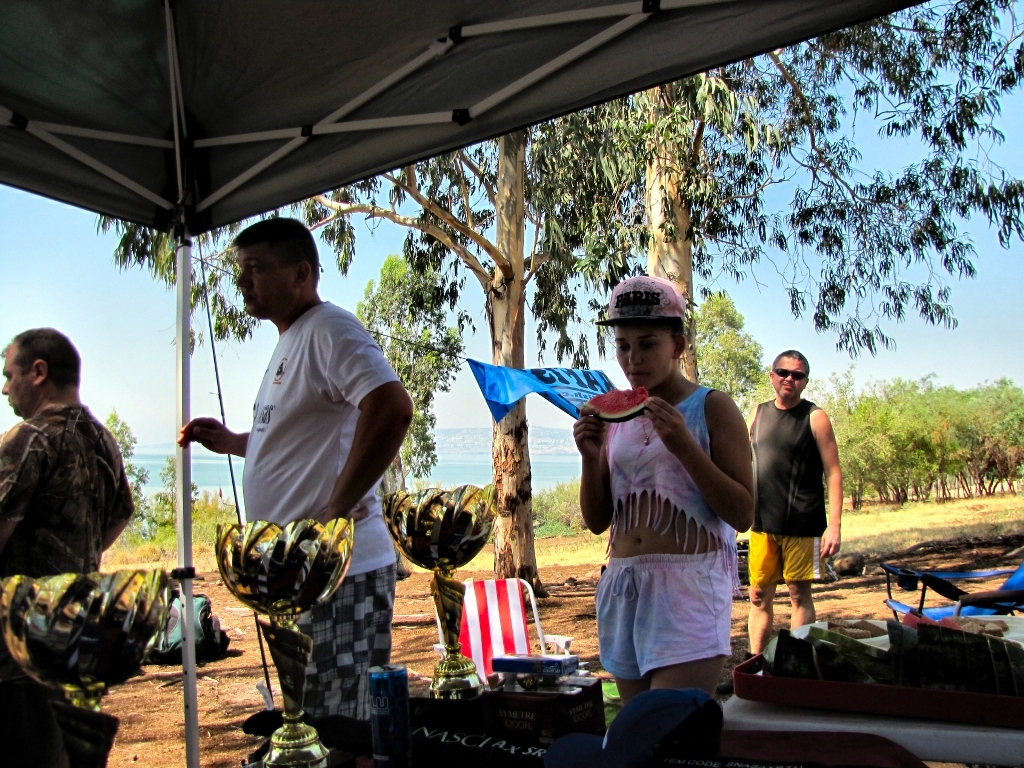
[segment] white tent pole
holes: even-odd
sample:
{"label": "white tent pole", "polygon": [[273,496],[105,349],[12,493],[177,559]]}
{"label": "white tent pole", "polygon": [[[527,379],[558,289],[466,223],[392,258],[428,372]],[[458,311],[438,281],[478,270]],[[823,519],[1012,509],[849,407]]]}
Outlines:
{"label": "white tent pole", "polygon": [[[527,17],[462,26],[460,35],[465,38],[575,23],[619,16],[628,16],[641,13],[651,13],[645,7],[645,2],[631,2]],[[733,0],[661,0],[657,5],[657,10],[668,11],[735,1]]]}
{"label": "white tent pole", "polygon": [[42,121],[33,121],[34,125],[53,134],[75,136],[97,140],[163,149],[172,149],[174,145],[172,141],[161,139],[80,127]]}
{"label": "white tent pole", "polygon": [[[165,0],[165,14],[170,94],[179,206],[177,210],[180,220],[176,229],[178,236],[176,251],[176,357],[177,401],[176,426],[180,430],[190,419],[191,329],[191,240],[185,216],[185,172],[181,141],[184,124],[179,121],[179,106],[183,97],[178,88],[180,78],[177,72],[177,48],[169,0]],[[183,709],[187,768],[200,768],[198,709],[195,648],[195,614],[193,600],[193,579],[195,575],[192,550],[191,451],[189,446],[179,446],[176,439],[176,521],[178,564],[173,575],[179,580],[181,599]]]}
{"label": "white tent pole", "polygon": [[[399,69],[369,88],[317,123],[320,126],[335,122],[350,113],[404,78],[442,55],[453,46],[449,40],[443,43],[433,42],[427,50]],[[215,203],[261,172],[305,143],[307,136],[293,139],[223,186],[198,203],[195,212],[201,212]]]}
{"label": "white tent pole", "polygon": [[448,110],[442,112],[426,113],[348,121],[326,124],[316,124],[305,128],[301,127],[271,130],[196,140],[193,145],[198,149],[258,142],[349,132],[355,132],[435,124],[443,124],[452,122],[452,111]]}
{"label": "white tent pole", "polygon": [[[197,693],[193,593],[192,521],[190,447],[176,446],[177,545],[182,604],[182,668],[186,754],[186,765],[190,768],[200,768]],[[179,428],[190,420],[190,361],[191,279],[191,241],[187,230],[182,230],[176,253],[177,324],[176,337],[177,405],[177,424]]]}
{"label": "white tent pole", "polygon": [[183,203],[184,189],[184,184],[180,138],[182,125],[179,121],[177,81],[176,74],[176,44],[173,28],[173,19],[170,7],[170,0],[165,0],[165,13],[169,80],[171,103],[172,122],[174,135],[175,164],[177,177],[178,197],[179,204]]}
{"label": "white tent pole", "polygon": [[649,18],[650,14],[641,13],[629,16],[517,80],[469,108],[469,117],[475,118],[553,73],[631,29]]}
{"label": "white tent pole", "polygon": [[105,176],[113,181],[143,197],[164,209],[169,210],[173,208],[173,204],[77,148],[58,138],[39,124],[22,116],[15,114],[12,110],[0,105],[0,124],[5,125],[17,117],[22,120],[21,129]]}

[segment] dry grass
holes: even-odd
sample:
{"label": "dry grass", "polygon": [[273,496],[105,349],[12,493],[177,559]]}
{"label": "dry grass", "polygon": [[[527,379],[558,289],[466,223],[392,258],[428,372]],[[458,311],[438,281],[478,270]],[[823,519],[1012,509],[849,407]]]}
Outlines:
{"label": "dry grass", "polygon": [[[870,505],[858,512],[846,508],[843,518],[843,551],[880,555],[901,550],[923,541],[983,537],[1024,533],[1024,497],[1009,495],[992,497],[960,500],[943,503],[929,502],[911,503],[901,507]],[[583,533],[579,535],[536,539],[536,551],[539,568],[600,564],[606,558],[607,534],[600,536]],[[118,542],[104,557],[104,569],[146,567],[175,567],[176,553],[149,542],[129,548]],[[198,570],[217,570],[211,542],[201,541],[194,544],[194,558]],[[474,561],[477,567],[493,561],[493,549],[489,544]]]}
{"label": "dry grass", "polygon": [[[842,523],[842,552],[857,552],[868,555],[882,555],[902,550],[924,541],[949,540],[964,538],[993,538],[1000,535],[1024,533],[1024,497],[1005,494],[991,497],[963,499],[940,503],[934,501],[909,503],[901,507],[881,504],[867,504],[857,513],[848,507],[844,509]],[[741,534],[740,539],[748,538],[750,534]]]}
{"label": "dry grass", "polygon": [[[861,511],[844,510],[842,532],[842,551],[880,555],[898,551],[924,541],[966,538],[993,538],[1000,535],[1024,533],[1024,496],[1008,495],[958,500],[942,503],[932,501],[910,503],[902,507],[867,505]],[[537,539],[536,546],[539,567],[568,566],[604,561],[608,535],[596,536],[586,533],[573,537],[558,537]],[[483,560],[491,557],[489,548],[478,556]],[[747,538],[750,534],[742,534],[739,538]]]}
{"label": "dry grass", "polygon": [[[119,540],[103,555],[102,571],[110,571],[120,569],[148,569],[163,568],[169,570],[177,567],[177,556],[175,550],[161,547],[152,542],[146,542],[133,546],[128,546]],[[196,570],[215,572],[217,568],[212,542],[194,542],[193,549],[193,558]]]}
{"label": "dry grass", "polygon": [[981,537],[987,538],[1024,532],[1024,498],[1012,494],[990,497],[958,500],[942,503],[931,502],[911,503],[899,508],[876,505],[857,512],[845,511],[843,519],[843,550],[851,552],[882,554],[901,550],[923,541]]}

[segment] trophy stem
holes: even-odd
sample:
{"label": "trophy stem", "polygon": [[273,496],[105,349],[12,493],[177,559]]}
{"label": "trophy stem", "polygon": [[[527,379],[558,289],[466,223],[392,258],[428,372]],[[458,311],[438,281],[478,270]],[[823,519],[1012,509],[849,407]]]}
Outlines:
{"label": "trophy stem", "polygon": [[431,591],[440,621],[444,640],[444,657],[435,667],[433,679],[430,688],[430,697],[442,699],[468,699],[478,696],[483,688],[474,662],[462,654],[459,636],[465,589],[464,585],[452,577],[453,569],[437,568],[431,583]]}
{"label": "trophy stem", "polygon": [[272,616],[272,622],[259,621],[276,667],[284,701],[284,724],[272,734],[268,751],[263,760],[264,766],[289,766],[293,768],[327,768],[328,750],[320,743],[317,732],[313,727],[302,722],[303,712],[302,707],[306,677],[306,670],[312,649],[312,639],[295,628],[294,620],[289,617]]}
{"label": "trophy stem", "polygon": [[101,698],[105,691],[104,687],[100,686],[98,688],[78,689],[65,688],[65,698],[69,704],[79,709],[95,712],[101,712],[100,704]]}

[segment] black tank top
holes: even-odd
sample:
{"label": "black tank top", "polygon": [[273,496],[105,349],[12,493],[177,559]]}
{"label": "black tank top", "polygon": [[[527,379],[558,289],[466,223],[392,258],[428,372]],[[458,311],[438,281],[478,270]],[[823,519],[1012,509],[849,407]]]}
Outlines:
{"label": "black tank top", "polygon": [[816,407],[811,401],[803,400],[790,410],[778,409],[773,400],[758,405],[752,432],[752,446],[756,483],[754,531],[793,536],[818,537],[827,527],[822,460],[810,426],[810,414]]}

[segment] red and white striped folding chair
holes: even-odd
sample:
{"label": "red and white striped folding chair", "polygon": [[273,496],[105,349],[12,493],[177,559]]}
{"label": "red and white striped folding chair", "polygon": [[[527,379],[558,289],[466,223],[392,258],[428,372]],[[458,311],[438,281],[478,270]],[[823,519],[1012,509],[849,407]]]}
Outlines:
{"label": "red and white striped folding chair", "polygon": [[[486,682],[486,677],[492,673],[492,660],[494,656],[514,653],[527,654],[531,652],[523,590],[529,595],[539,647],[544,652],[568,653],[572,637],[543,634],[532,586],[523,579],[514,579],[470,581],[464,582],[466,588],[459,638],[463,653],[471,657],[476,664],[479,676]],[[438,621],[439,640],[443,643],[440,625]]]}

